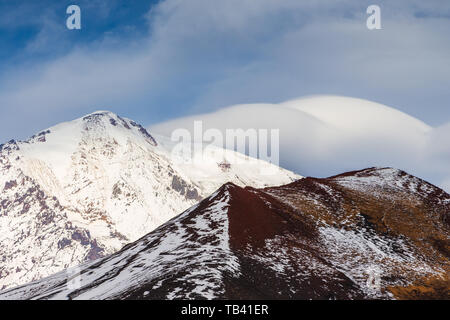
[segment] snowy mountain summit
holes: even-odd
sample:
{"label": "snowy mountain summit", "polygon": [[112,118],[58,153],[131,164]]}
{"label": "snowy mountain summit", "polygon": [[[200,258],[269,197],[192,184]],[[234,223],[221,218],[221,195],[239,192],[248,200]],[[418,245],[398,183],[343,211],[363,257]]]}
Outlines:
{"label": "snowy mountain summit", "polygon": [[173,159],[170,151],[156,139],[140,124],[107,111],[98,111],[67,123],[62,123],[37,134],[26,141],[10,141],[0,146],[0,290],[36,280],[88,260],[92,260],[116,252],[126,244],[136,240],[196,203],[228,181],[241,186],[261,187],[289,183],[301,177],[281,168],[276,175],[264,176],[254,168],[266,168],[274,165],[228,151],[242,161],[224,167],[223,153],[218,147],[208,154],[209,158],[206,165],[179,163]]}

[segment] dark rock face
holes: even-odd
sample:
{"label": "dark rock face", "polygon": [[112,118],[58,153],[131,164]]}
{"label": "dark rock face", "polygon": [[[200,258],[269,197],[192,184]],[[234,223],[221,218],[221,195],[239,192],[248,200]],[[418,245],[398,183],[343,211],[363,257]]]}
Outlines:
{"label": "dark rock face", "polygon": [[[80,242],[82,246],[90,247],[89,251],[86,256],[85,260],[90,261],[98,259],[104,256],[104,249],[98,245],[96,240],[91,238],[90,232],[86,230],[82,230],[78,228],[73,228],[75,229],[72,234],[71,239],[74,241]],[[70,244],[71,240],[63,239],[63,244]]]}
{"label": "dark rock face", "polygon": [[103,117],[108,113],[104,112],[101,112],[103,113],[96,113],[88,115],[84,117],[83,116],[83,121],[88,122],[92,122],[94,123],[99,121]]}
{"label": "dark rock face", "polygon": [[120,121],[125,128],[129,130],[131,129],[131,128],[125,120],[119,116],[117,116]]}
{"label": "dark rock face", "polygon": [[200,200],[200,197],[197,190],[193,186],[189,186],[182,178],[174,175],[173,177],[172,175],[172,185],[171,183],[172,189],[173,189],[183,195],[188,199]]}
{"label": "dark rock face", "polygon": [[30,138],[31,139],[25,142],[28,143],[33,140],[35,140],[39,142],[46,142],[46,135],[50,134],[51,132],[51,130],[46,130],[41,132],[36,135],[34,135]]}
{"label": "dark rock face", "polygon": [[6,209],[9,205],[10,203],[11,202],[5,199],[1,201],[0,204],[1,208],[4,209]]}
{"label": "dark rock face", "polygon": [[122,192],[118,183],[116,183],[113,187],[113,189],[112,194],[114,198],[118,198],[118,196],[122,194]]}
{"label": "dark rock face", "polygon": [[17,150],[15,151],[20,150],[20,149],[16,141],[15,140],[11,140],[4,144],[1,144],[0,147],[0,152],[6,152],[6,154],[8,154],[12,151]]}
{"label": "dark rock face", "polygon": [[96,241],[95,240],[90,243],[91,248],[89,252],[86,257],[86,260],[91,261],[98,259],[104,256],[104,249],[99,246],[98,245]]}
{"label": "dark rock face", "polygon": [[133,121],[130,121],[130,124],[135,127],[138,128],[139,132],[145,137],[146,137],[148,142],[153,145],[156,146],[157,144],[156,140],[150,135],[146,129],[139,124]]}
{"label": "dark rock face", "polygon": [[68,246],[73,242],[70,239],[64,238],[59,241],[58,242],[58,247],[59,249],[63,249],[67,246]]}
{"label": "dark rock face", "polygon": [[43,131],[38,134],[38,136],[44,136],[51,133],[51,130],[45,130],[47,131]]}
{"label": "dark rock face", "polygon": [[85,246],[90,245],[91,237],[90,238],[90,233],[87,231],[82,231],[76,230],[72,235],[72,240],[78,241],[79,242],[83,245]]}
{"label": "dark rock face", "polygon": [[3,190],[5,191],[13,188],[17,187],[17,181],[15,180],[11,181],[6,182]]}
{"label": "dark rock face", "polygon": [[115,120],[111,118],[110,117],[110,121],[111,125],[116,126],[117,126],[117,124],[116,120]]}

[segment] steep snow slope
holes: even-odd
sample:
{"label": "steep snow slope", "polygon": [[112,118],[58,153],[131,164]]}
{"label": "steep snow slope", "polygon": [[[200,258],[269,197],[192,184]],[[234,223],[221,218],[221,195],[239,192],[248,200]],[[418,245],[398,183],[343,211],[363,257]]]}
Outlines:
{"label": "steep snow slope", "polygon": [[0,293],[0,299],[265,299],[333,299],[450,298],[448,287],[450,272],[448,251],[450,232],[450,194],[402,171],[389,168],[372,168],[325,179],[305,178],[284,186],[259,189],[248,187],[244,189],[230,183],[223,186],[214,194],[146,236],[113,255],[52,276],[46,279]]}
{"label": "steep snow slope", "polygon": [[[119,250],[122,246],[139,238],[205,197],[224,183],[230,181],[240,185],[262,186],[283,184],[301,178],[287,170],[278,169],[270,176],[263,173],[276,166],[231,152],[224,153],[215,148],[203,158],[204,164],[179,162],[139,124],[106,111],[100,111],[67,123],[63,123],[42,132],[23,142],[10,141],[0,147],[0,288],[10,287],[38,279],[63,269]],[[238,157],[241,161],[223,166],[231,156]]]}

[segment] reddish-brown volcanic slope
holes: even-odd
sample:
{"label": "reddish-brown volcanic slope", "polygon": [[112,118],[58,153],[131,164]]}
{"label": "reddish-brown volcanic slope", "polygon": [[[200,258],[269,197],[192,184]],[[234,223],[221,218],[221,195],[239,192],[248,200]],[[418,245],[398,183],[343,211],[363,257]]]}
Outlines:
{"label": "reddish-brown volcanic slope", "polygon": [[450,196],[442,190],[418,178],[412,176],[400,170],[389,168],[371,168],[366,170],[351,172],[325,179],[306,178],[285,186],[265,189],[264,192],[295,208],[300,215],[314,221],[322,236],[321,257],[332,262],[341,270],[361,284],[365,281],[372,282],[375,296],[392,295],[397,298],[409,299],[416,298],[450,298],[449,266],[450,250]]}
{"label": "reddish-brown volcanic slope", "polygon": [[352,299],[449,299],[450,206],[450,195],[435,186],[402,171],[389,168],[371,168],[324,179],[306,178],[284,186],[263,189],[243,188],[228,183],[197,205],[114,255],[80,267],[81,289],[68,286],[70,275],[62,273],[28,285],[0,293],[0,299],[60,298],[99,299]]}

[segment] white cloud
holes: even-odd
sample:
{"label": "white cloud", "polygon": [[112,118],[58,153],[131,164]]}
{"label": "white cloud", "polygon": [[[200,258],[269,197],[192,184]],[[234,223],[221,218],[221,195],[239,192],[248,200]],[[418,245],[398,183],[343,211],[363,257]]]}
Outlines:
{"label": "white cloud", "polygon": [[[439,18],[447,13],[445,6],[448,1],[437,1],[435,6],[420,0],[380,1],[384,30],[371,32],[365,27],[366,5],[358,0],[327,1],[269,0],[167,0],[159,3],[148,13],[149,33],[148,38],[134,39],[104,39],[85,47],[77,48],[68,54],[44,63],[28,63],[21,67],[11,67],[0,75],[0,140],[22,138],[50,125],[99,109],[107,108],[140,121],[155,122],[177,116],[215,110],[226,105],[258,101],[275,102],[309,94],[341,94],[368,98],[398,107],[424,119],[430,119],[439,124],[449,120],[450,82],[450,44],[447,31],[450,27],[450,19]],[[51,42],[52,23],[46,29],[44,23],[43,30],[29,45],[30,50],[45,47]],[[415,11],[428,13],[429,18],[418,18],[414,16]],[[60,41],[62,34],[58,34],[55,41]]]}
{"label": "white cloud", "polygon": [[359,99],[330,96],[323,96],[300,99],[278,104],[253,104],[233,106],[211,113],[182,118],[151,126],[150,131],[171,137],[172,130],[183,128],[193,131],[193,121],[202,120],[204,129],[216,128],[222,131],[239,128],[246,129],[280,129],[280,162],[281,166],[295,171],[302,175],[325,176],[373,166],[390,166],[402,169],[447,189],[450,178],[450,124],[440,128],[433,128],[419,120],[397,110],[383,105]]}
{"label": "white cloud", "polygon": [[445,180],[442,184],[442,186],[441,186],[443,190],[447,190],[445,191],[450,192],[450,178],[449,180]]}

